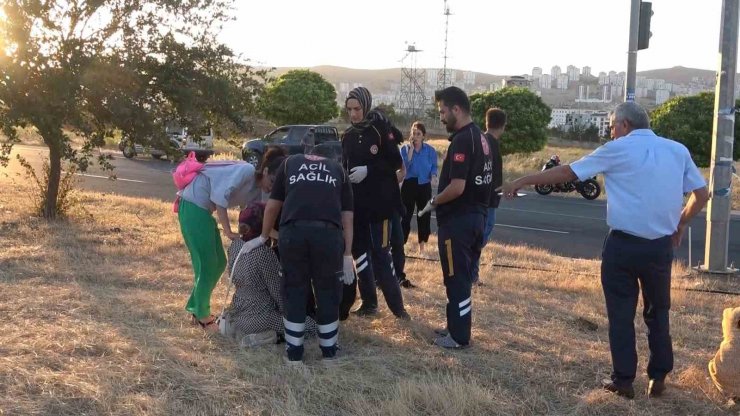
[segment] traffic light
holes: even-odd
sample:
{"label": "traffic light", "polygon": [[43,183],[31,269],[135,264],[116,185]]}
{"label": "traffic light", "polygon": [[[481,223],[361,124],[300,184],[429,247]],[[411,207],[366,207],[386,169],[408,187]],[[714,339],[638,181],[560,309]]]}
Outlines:
{"label": "traffic light", "polygon": [[639,24],[638,35],[638,50],[648,49],[649,45],[649,41],[652,34],[650,31],[650,26],[651,18],[653,14],[651,2],[641,2],[640,5]]}

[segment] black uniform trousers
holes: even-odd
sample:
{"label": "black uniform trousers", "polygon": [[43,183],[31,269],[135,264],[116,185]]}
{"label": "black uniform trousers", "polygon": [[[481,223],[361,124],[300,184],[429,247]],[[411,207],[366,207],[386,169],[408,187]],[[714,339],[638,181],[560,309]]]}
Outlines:
{"label": "black uniform trousers", "polygon": [[306,307],[306,300],[309,292],[313,289],[316,301],[316,319],[318,326],[319,343],[324,357],[332,357],[336,352],[338,329],[338,317],[342,283],[339,278],[343,275],[344,238],[341,229],[334,224],[321,221],[295,221],[282,226],[280,230],[279,245],[284,278],[283,291],[285,310],[284,324],[288,356],[290,360],[300,360],[304,350],[303,345],[305,329]]}
{"label": "black uniform trousers", "polygon": [[451,337],[460,345],[468,345],[471,337],[472,309],[472,301],[471,294],[473,275],[473,266],[479,260],[483,243],[483,231],[485,223],[485,214],[476,212],[449,215],[438,227],[438,245],[442,267],[444,283],[448,300],[446,310],[447,328]]}
{"label": "black uniform trousers", "polygon": [[643,303],[643,317],[648,329],[648,342],[650,353],[647,370],[650,379],[662,380],[673,368],[673,354],[669,326],[670,294],[671,272],[673,257],[671,236],[650,240],[613,230],[606,238],[602,255],[601,278],[604,293],[609,324],[609,337],[613,368],[612,381],[619,386],[631,385],[635,378],[638,360],[636,351],[634,322],[639,292],[642,291]]}
{"label": "black uniform trousers", "polygon": [[393,272],[396,277],[400,282],[406,279],[405,268],[405,252],[404,245],[405,241],[401,221],[402,223],[401,214],[395,213],[391,220],[391,242],[390,240],[391,249]]}
{"label": "black uniform trousers", "polygon": [[345,285],[340,308],[340,315],[342,319],[346,319],[355,301],[357,285],[359,289],[363,308],[377,308],[378,304],[376,284],[380,287],[389,308],[394,315],[402,314],[405,310],[399,283],[392,270],[392,259],[390,253],[391,221],[387,219],[376,222],[368,222],[355,220],[353,228],[353,243],[352,254],[354,258],[358,277],[352,285]]}
{"label": "black uniform trousers", "polygon": [[[428,183],[419,185],[417,177],[404,180],[401,190],[402,200],[406,210],[402,223],[404,235],[404,243],[408,240],[411,228],[411,221],[414,215],[415,210],[422,211],[432,196],[432,188],[431,183]],[[418,234],[418,241],[426,243],[428,241],[431,231],[430,222],[431,224],[431,212],[417,218]]]}

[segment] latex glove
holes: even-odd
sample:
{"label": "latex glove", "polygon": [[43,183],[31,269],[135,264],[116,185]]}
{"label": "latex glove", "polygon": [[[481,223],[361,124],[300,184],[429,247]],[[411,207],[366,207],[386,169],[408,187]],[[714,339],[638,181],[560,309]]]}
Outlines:
{"label": "latex glove", "polygon": [[356,166],[350,170],[350,174],[349,176],[350,182],[356,184],[362,182],[367,176],[368,171],[367,166]]}
{"label": "latex glove", "polygon": [[250,252],[254,249],[264,244],[267,240],[267,239],[261,236],[260,236],[245,242],[240,251],[240,253],[245,253],[245,254]]}
{"label": "latex glove", "polygon": [[434,200],[432,197],[426,205],[422,211],[418,212],[417,216],[420,217],[432,211],[435,207],[433,204],[433,200]]}
{"label": "latex glove", "polygon": [[343,256],[343,274],[340,279],[345,285],[349,285],[353,283],[355,279],[356,275],[354,261],[352,256]]}

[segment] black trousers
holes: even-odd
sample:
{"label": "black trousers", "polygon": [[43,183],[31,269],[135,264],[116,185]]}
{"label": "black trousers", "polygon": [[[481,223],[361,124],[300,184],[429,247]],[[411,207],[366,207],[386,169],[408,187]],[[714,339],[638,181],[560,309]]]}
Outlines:
{"label": "black trousers", "polygon": [[673,257],[672,241],[670,236],[652,240],[645,239],[627,234],[620,231],[611,231],[606,239],[602,255],[601,278],[604,293],[609,324],[609,338],[613,367],[612,380],[619,386],[631,385],[635,378],[638,360],[636,351],[634,320],[640,290],[643,298],[643,318],[648,330],[648,344],[650,352],[647,369],[648,376],[652,379],[661,380],[673,369],[673,354],[669,326],[671,272]]}
{"label": "black trousers", "polygon": [[380,287],[389,308],[393,314],[398,315],[405,312],[400,286],[398,281],[393,272],[390,251],[391,221],[388,219],[376,222],[355,221],[353,228],[354,233],[352,253],[357,270],[357,278],[352,285],[344,285],[344,289],[340,307],[340,318],[346,319],[355,301],[357,285],[359,289],[363,307],[372,308],[377,308],[378,304],[376,284]]}
{"label": "black trousers", "polygon": [[[404,180],[401,190],[402,200],[406,210],[406,215],[403,216],[402,224],[404,235],[404,242],[406,242],[410,233],[411,225],[411,221],[414,215],[415,207],[419,212],[423,209],[431,198],[432,192],[432,188],[431,183],[419,185],[416,178]],[[431,212],[420,217],[417,217],[418,235],[418,241],[426,243],[428,241],[431,231],[430,225],[431,217]]]}
{"label": "black trousers", "polygon": [[400,214],[396,213],[391,220],[391,251],[393,271],[394,274],[399,281],[402,281],[406,279],[405,268],[405,255],[404,244],[405,242],[401,223],[402,221]]}
{"label": "black trousers", "polygon": [[344,240],[342,231],[334,226],[323,226],[319,223],[312,225],[300,225],[291,223],[280,228],[279,247],[284,278],[283,285],[285,334],[288,356],[292,360],[300,360],[304,352],[303,344],[305,331],[306,301],[309,292],[313,289],[316,301],[316,317],[319,341],[323,356],[331,358],[336,352],[339,306],[341,298],[341,277],[343,273]]}
{"label": "black trousers", "polygon": [[459,344],[467,345],[470,341],[472,318],[472,303],[471,292],[473,277],[473,267],[479,260],[483,243],[483,231],[485,223],[485,215],[481,213],[464,213],[445,219],[444,223],[439,225],[438,232],[438,245],[444,281],[448,302],[446,307],[447,327],[451,337]]}

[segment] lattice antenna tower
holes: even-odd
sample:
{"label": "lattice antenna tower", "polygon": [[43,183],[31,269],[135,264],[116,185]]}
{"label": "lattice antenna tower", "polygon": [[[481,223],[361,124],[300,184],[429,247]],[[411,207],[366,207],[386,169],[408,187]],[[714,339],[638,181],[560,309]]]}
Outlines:
{"label": "lattice antenna tower", "polygon": [[438,72],[437,86],[439,90],[446,88],[449,84],[451,80],[450,74],[447,68],[448,50],[448,40],[449,18],[451,14],[447,1],[448,0],[444,0],[445,31],[444,42],[443,68],[441,72]]}
{"label": "lattice antenna tower", "polygon": [[415,44],[407,44],[406,54],[402,60],[402,75],[399,106],[399,112],[409,115],[414,118],[421,116],[426,102],[425,91],[426,74],[424,70],[417,67],[417,54],[423,51],[416,48]]}

